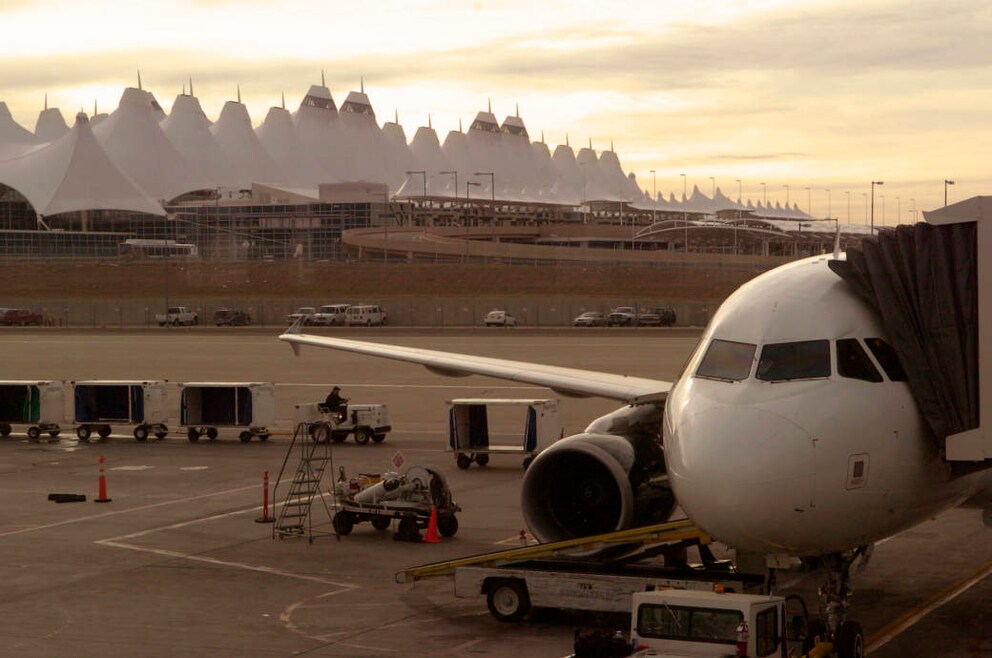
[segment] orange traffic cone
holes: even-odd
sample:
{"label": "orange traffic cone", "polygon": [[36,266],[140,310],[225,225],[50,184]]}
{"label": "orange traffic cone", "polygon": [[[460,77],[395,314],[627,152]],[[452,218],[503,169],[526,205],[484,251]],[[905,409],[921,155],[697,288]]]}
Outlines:
{"label": "orange traffic cone", "polygon": [[425,536],[423,540],[426,543],[437,543],[441,542],[438,531],[438,523],[436,506],[432,506],[429,522]]}
{"label": "orange traffic cone", "polygon": [[99,503],[107,503],[112,501],[107,494],[107,490],[106,479],[104,473],[104,466],[105,458],[101,455],[98,460],[100,465],[98,484],[98,497],[93,501]]}

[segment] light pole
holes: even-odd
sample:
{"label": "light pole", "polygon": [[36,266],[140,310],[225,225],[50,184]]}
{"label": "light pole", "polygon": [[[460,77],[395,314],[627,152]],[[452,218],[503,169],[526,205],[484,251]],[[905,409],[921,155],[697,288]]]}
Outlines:
{"label": "light pole", "polygon": [[944,207],[948,206],[947,205],[948,193],[947,189],[949,185],[954,185],[956,181],[945,179],[944,182]]}
{"label": "light pole", "polygon": [[884,181],[876,181],[872,180],[871,183],[871,217],[870,219],[871,235],[874,235],[874,190],[876,186],[880,186],[884,185]]}
{"label": "light pole", "polygon": [[[391,215],[391,211],[383,214],[382,219],[384,231],[384,239],[383,262],[384,264],[388,263],[388,217]],[[390,211],[388,191],[382,194],[384,201],[385,210]]]}
{"label": "light pole", "polygon": [[454,196],[456,200],[458,199],[457,195],[458,185],[458,171],[443,171],[439,174],[446,175],[454,175]]}
{"label": "light pole", "polygon": [[[426,208],[427,190],[427,175],[425,170],[413,170],[411,171],[406,171],[406,175],[410,176],[415,174],[423,176],[423,188],[422,207]],[[412,222],[412,215],[411,220]]]}
{"label": "light pole", "polygon": [[496,221],[495,198],[495,182],[494,172],[475,172],[473,176],[489,176],[491,180],[491,186],[492,218],[491,222],[492,234],[492,242],[495,242],[495,227]]}
{"label": "light pole", "polygon": [[687,182],[686,173],[679,174],[683,180],[683,197],[682,202],[684,213],[684,252],[688,253],[688,234],[687,211]]}

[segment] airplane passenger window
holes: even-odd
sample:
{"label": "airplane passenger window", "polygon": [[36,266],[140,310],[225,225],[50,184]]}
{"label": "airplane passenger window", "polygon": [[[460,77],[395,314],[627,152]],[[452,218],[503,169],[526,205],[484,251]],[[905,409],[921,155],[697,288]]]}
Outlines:
{"label": "airplane passenger window", "polygon": [[828,339],[796,342],[769,344],[763,346],[756,373],[757,379],[765,381],[784,381],[830,377],[830,352]]}
{"label": "airplane passenger window", "polygon": [[728,381],[740,381],[747,378],[750,372],[756,348],[755,344],[744,343],[714,339],[709,346],[705,355],[696,373],[698,377]]}
{"label": "airplane passenger window", "polygon": [[883,378],[872,363],[867,354],[856,339],[838,339],[837,344],[837,370],[839,375],[843,377],[863,380],[870,382],[882,382]]}
{"label": "airplane passenger window", "polygon": [[894,349],[885,340],[877,338],[865,338],[864,341],[883,369],[888,377],[890,381],[908,381],[908,378]]}

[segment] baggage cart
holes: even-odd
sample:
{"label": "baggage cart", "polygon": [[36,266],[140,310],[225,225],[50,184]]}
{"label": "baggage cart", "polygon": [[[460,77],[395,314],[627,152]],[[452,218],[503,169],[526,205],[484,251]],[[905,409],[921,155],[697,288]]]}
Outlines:
{"label": "baggage cart", "polygon": [[200,382],[181,384],[180,425],[187,428],[187,439],[194,443],[204,434],[211,440],[217,439],[219,429],[226,428],[240,429],[239,439],[243,442],[249,442],[254,436],[265,442],[271,434],[269,427],[274,419],[274,385],[270,383],[244,382],[239,383]]}
{"label": "baggage cart", "polygon": [[27,425],[27,435],[30,440],[37,441],[43,432],[47,432],[51,438],[55,438],[60,434],[61,424],[65,422],[64,385],[62,381],[0,381],[0,436],[5,437],[10,435],[13,425]]}
{"label": "baggage cart", "polygon": [[73,381],[74,417],[77,437],[82,441],[88,441],[94,431],[103,439],[110,436],[112,425],[133,425],[133,436],[139,441],[145,441],[151,433],[163,440],[168,434],[166,404],[167,380],[139,380],[131,381],[109,380],[90,380],[86,381]]}
{"label": "baggage cart", "polygon": [[[512,454],[523,455],[523,468],[527,468],[537,454],[563,436],[557,399],[455,399],[448,402],[449,412],[449,441],[448,452],[454,452],[458,468],[467,469],[474,462],[481,466],[488,464],[490,456],[496,454]],[[494,443],[491,439],[508,435],[501,431],[503,426],[518,427],[523,430],[518,434],[516,428],[511,435],[513,443]]]}

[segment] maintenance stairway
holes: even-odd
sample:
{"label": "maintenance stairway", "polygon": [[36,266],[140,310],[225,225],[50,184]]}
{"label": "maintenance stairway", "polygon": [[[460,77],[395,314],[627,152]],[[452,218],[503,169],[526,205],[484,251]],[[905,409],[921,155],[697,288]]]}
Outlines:
{"label": "maintenance stairway", "polygon": [[316,498],[326,513],[328,523],[333,518],[333,512],[320,488],[323,475],[329,468],[333,469],[332,451],[330,441],[318,442],[310,437],[307,423],[299,423],[296,427],[273,490],[273,499],[278,500],[278,490],[288,463],[295,450],[299,451],[299,459],[291,480],[284,501],[273,528],[273,537],[307,536],[312,543],[314,537],[313,524],[313,505]]}

